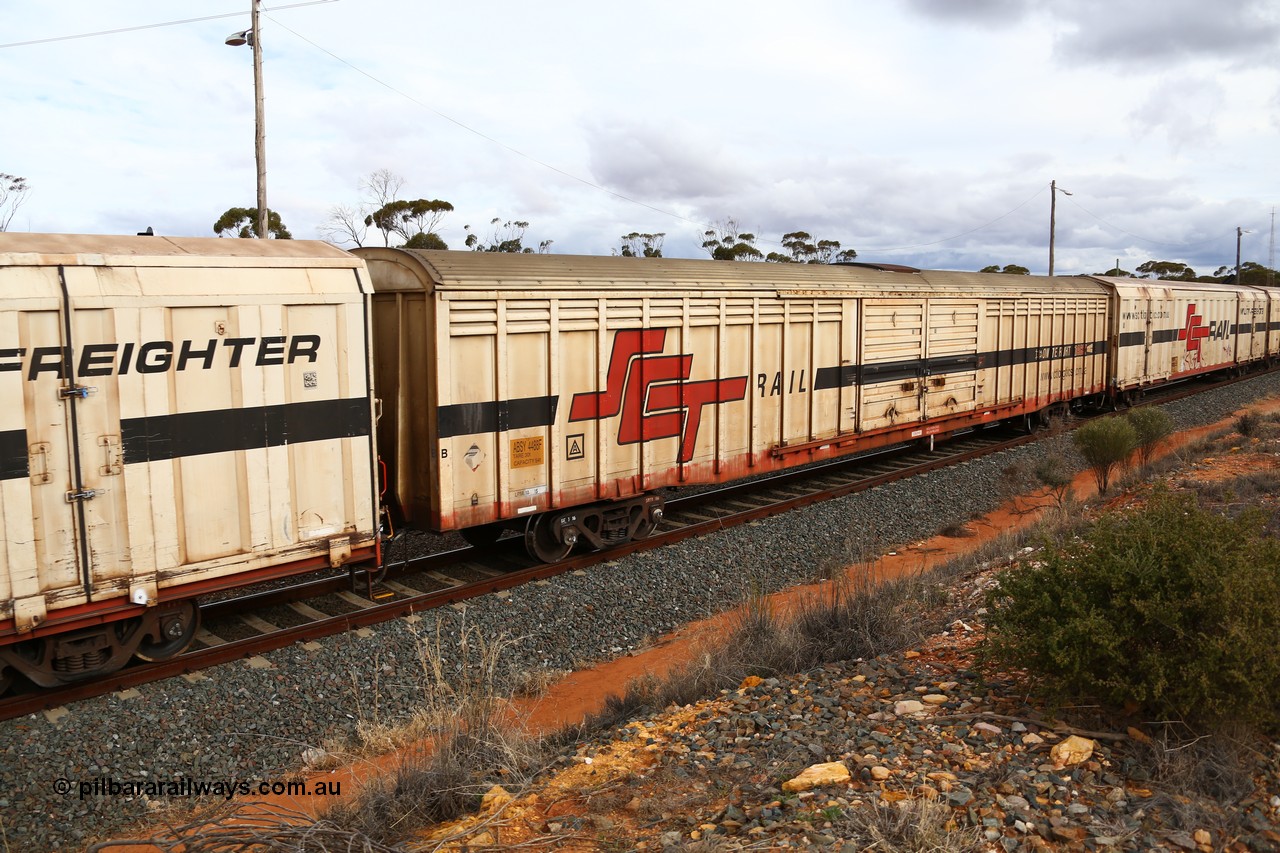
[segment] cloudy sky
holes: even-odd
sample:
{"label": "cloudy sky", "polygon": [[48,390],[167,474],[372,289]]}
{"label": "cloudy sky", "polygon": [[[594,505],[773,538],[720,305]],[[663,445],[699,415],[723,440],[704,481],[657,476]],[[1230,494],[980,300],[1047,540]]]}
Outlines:
{"label": "cloudy sky", "polygon": [[[788,231],[803,230],[857,250],[861,259],[958,270],[1012,262],[1046,272],[1051,180],[1073,195],[1058,195],[1056,272],[1087,273],[1159,259],[1182,261],[1207,274],[1235,261],[1236,227],[1244,227],[1243,259],[1270,264],[1274,206],[1280,205],[1280,5],[1271,0],[790,0],[682,0],[443,3],[432,0],[286,0],[266,4],[262,19],[269,203],[298,238],[318,238],[334,205],[359,206],[362,179],[383,168],[405,178],[402,198],[441,198],[455,205],[439,232],[451,246],[461,247],[466,223],[487,237],[492,219],[529,221],[526,244],[549,240],[555,253],[608,254],[627,232],[665,232],[667,256],[702,257],[702,231],[732,218],[771,252]],[[65,0],[52,4],[0,0],[5,26],[0,39],[0,171],[25,176],[32,188],[9,230],[207,235],[223,210],[255,205],[252,51],[223,45],[227,34],[249,26],[249,0]]]}

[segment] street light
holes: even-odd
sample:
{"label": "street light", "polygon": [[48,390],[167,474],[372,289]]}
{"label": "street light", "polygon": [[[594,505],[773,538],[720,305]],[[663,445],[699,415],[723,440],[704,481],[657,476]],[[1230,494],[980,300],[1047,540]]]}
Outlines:
{"label": "street light", "polygon": [[1073,193],[1056,187],[1056,179],[1051,181],[1051,208],[1049,242],[1049,254],[1048,275],[1053,277],[1054,271],[1054,253],[1056,218],[1056,201],[1057,193],[1061,192],[1069,196]]}
{"label": "street light", "polygon": [[259,0],[251,0],[251,28],[228,36],[224,42],[229,46],[249,45],[252,49],[253,61],[255,104],[255,151],[257,175],[257,210],[258,214],[257,231],[259,239],[268,239],[268,213],[266,196],[265,145],[265,127],[259,23]]}
{"label": "street light", "polygon": [[1237,245],[1235,269],[1235,285],[1240,283],[1241,255],[1241,241],[1243,234],[1253,233],[1251,230],[1245,230],[1238,226],[1237,229]]}

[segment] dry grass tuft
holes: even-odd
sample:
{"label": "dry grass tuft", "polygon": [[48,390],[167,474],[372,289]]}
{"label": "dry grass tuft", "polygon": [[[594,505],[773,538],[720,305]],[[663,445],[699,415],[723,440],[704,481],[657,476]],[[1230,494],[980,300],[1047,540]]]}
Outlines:
{"label": "dry grass tuft", "polygon": [[185,824],[169,826],[166,831],[146,839],[125,839],[100,842],[89,846],[86,853],[97,853],[115,848],[151,849],[164,853],[223,853],[234,850],[251,850],[260,853],[330,853],[337,850],[346,853],[393,853],[401,848],[376,842],[358,832],[292,809],[260,805],[245,805],[221,810],[215,815],[207,815]]}
{"label": "dry grass tuft", "polygon": [[474,628],[464,625],[458,638],[456,659],[449,659],[441,635],[419,642],[423,701],[409,725],[398,729],[392,740],[403,742],[412,737],[420,739],[394,774],[366,785],[355,797],[331,809],[326,818],[381,843],[406,836],[410,829],[448,821],[475,811],[486,790],[499,782],[510,789],[526,785],[545,758],[542,744],[516,728],[507,712],[509,702],[498,690],[501,660],[508,644],[505,640],[490,641]]}
{"label": "dry grass tuft", "polygon": [[853,843],[858,850],[886,853],[976,853],[987,849],[979,828],[960,828],[955,824],[950,806],[936,801],[916,799],[889,804],[874,799],[870,804],[847,808],[833,824],[841,839]]}

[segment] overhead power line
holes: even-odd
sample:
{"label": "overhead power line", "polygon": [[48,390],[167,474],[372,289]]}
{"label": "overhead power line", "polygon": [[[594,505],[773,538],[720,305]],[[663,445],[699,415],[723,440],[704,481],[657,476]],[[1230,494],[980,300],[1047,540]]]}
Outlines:
{"label": "overhead power line", "polygon": [[[546,169],[616,198],[690,225],[704,231],[714,227],[615,191],[541,160],[439,111],[315,42],[279,21],[268,16],[274,23],[313,47],[391,92],[470,133]],[[983,229],[1007,217],[1028,204],[1043,192],[1042,188],[1028,199],[995,219],[962,233],[928,243],[892,248],[861,250],[886,252],[919,248],[947,242]],[[784,245],[776,241],[758,238],[758,242],[775,246]]]}
{"label": "overhead power line", "polygon": [[1094,213],[1072,198],[1069,203],[1078,208],[1105,226],[1141,242],[1150,243],[1155,245],[1181,249],[1194,249],[1217,241],[1221,237],[1214,237],[1207,240],[1192,244],[1167,242],[1153,239],[1134,234],[1113,224]]}
{"label": "overhead power line", "polygon": [[313,47],[395,94],[468,132],[542,167],[575,181],[624,201],[643,207],[652,211],[702,228],[707,226],[680,215],[614,191],[539,159],[437,110],[318,44],[277,20],[267,16],[274,23]]}
{"label": "overhead power line", "polygon": [[[297,38],[389,91],[469,133],[548,170],[618,199],[703,230],[715,227],[615,191],[537,158],[437,110],[315,42],[269,15],[271,21]],[[240,11],[171,21],[1,44],[0,49],[12,48],[118,34],[243,16],[246,12]],[[983,230],[1024,208],[1042,194],[1047,187],[1041,187],[1027,199],[1004,213],[980,225],[950,236],[926,242],[901,246],[863,248],[863,252],[894,252],[925,248],[944,244]],[[1110,223],[1072,199],[1072,204],[1105,226],[1139,241],[1177,248],[1194,248],[1214,242],[1216,238],[1193,244],[1170,243],[1136,235]],[[339,0],[308,0],[308,1],[273,7],[262,12],[283,10],[332,3]],[[782,245],[774,241],[760,239],[763,244]]]}
{"label": "overhead power line", "polygon": [[[246,11],[235,12],[149,24],[77,34],[59,36],[0,44],[0,49],[19,47],[103,36],[214,20],[245,16]],[[273,7],[272,11],[338,2],[338,0],[309,0],[311,1]]]}

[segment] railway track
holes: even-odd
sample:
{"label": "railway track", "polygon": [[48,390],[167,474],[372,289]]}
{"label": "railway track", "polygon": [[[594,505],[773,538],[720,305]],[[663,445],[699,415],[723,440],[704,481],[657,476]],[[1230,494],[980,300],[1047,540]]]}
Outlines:
{"label": "railway track", "polygon": [[[932,449],[913,444],[717,488],[691,492],[667,501],[664,519],[651,536],[605,551],[576,555],[556,564],[534,563],[523,550],[523,536],[506,537],[487,547],[464,547],[397,561],[394,541],[389,549],[386,576],[377,579],[334,574],[202,603],[201,626],[192,649],[168,661],[132,665],[107,676],[59,688],[20,693],[0,699],[0,719],[8,719],[261,654],[299,642],[306,642],[508,589],[715,531],[725,529],[1039,440],[1042,434],[1015,433],[1007,428],[994,427],[952,439]],[[1164,403],[1208,389],[1202,382],[1150,396],[1142,405]],[[1230,378],[1207,387],[1217,387],[1238,380]]]}

